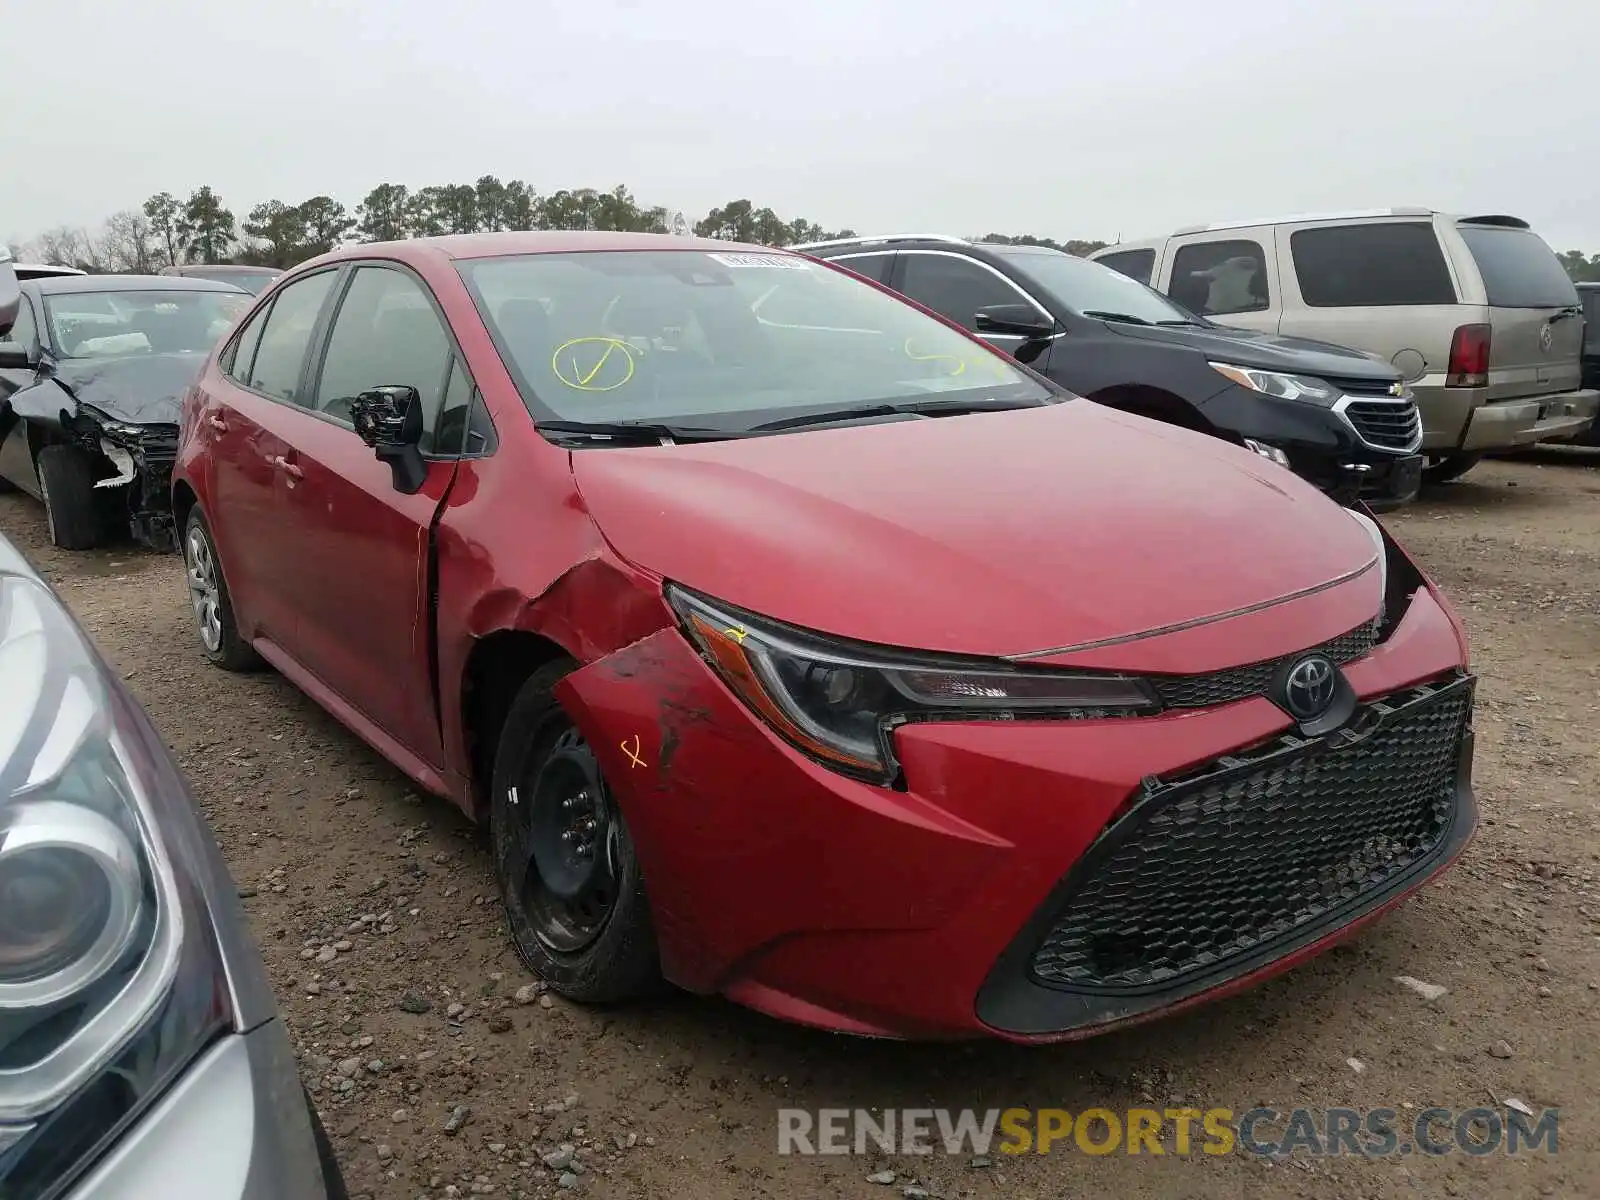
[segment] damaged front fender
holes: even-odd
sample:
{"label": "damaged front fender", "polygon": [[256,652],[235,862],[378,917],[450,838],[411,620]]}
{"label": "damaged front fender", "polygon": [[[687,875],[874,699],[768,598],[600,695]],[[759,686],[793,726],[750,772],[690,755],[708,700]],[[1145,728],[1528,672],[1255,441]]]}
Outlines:
{"label": "damaged front fender", "polygon": [[[711,671],[676,628],[669,626],[588,664],[557,683],[554,695],[584,733],[627,820],[651,900],[665,973],[678,985],[702,993],[723,990],[768,949],[789,938],[826,930],[913,930],[939,926],[982,877],[1001,866],[1009,846],[924,798],[844,777],[794,752],[761,724]],[[856,887],[829,888],[825,881],[848,863],[870,862],[878,903],[863,912]],[[942,864],[933,876],[925,868],[931,860]]]}

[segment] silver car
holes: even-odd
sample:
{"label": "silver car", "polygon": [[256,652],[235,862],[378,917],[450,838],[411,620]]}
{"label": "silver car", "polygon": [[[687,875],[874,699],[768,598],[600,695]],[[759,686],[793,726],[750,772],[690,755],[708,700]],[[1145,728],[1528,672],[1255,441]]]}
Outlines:
{"label": "silver car", "polygon": [[[343,1200],[346,1194],[337,1164],[306,1094],[259,955],[249,938],[236,887],[163,741],[53,592],[6,539],[0,536],[0,1197],[12,1200]],[[0,337],[15,318],[18,294],[8,256],[0,255]]]}
{"label": "silver car", "polygon": [[1121,243],[1096,252],[1092,258],[1150,284],[1191,309],[1223,324],[1318,339],[1365,351],[1396,366],[1411,386],[1424,422],[1425,477],[1438,481],[1460,476],[1487,453],[1577,435],[1595,420],[1600,394],[1579,381],[1585,319],[1575,289],[1552,250],[1523,220],[1508,216],[1454,216],[1416,207],[1193,226],[1161,238]]}

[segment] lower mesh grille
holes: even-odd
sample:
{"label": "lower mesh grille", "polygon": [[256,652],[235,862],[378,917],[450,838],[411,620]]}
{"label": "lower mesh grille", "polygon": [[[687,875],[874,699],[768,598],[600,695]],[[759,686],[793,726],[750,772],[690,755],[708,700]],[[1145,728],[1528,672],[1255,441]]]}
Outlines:
{"label": "lower mesh grille", "polygon": [[1245,756],[1225,758],[1186,779],[1156,785],[1088,852],[1072,890],[1031,962],[1040,983],[1076,989],[1147,989],[1171,986],[1246,956],[1380,892],[1437,848],[1449,830],[1455,809],[1458,756],[1472,706],[1473,681],[1468,678],[1409,691],[1369,706],[1348,731],[1315,742],[1287,736]]}
{"label": "lower mesh grille", "polygon": [[1197,708],[1223,704],[1265,694],[1273,675],[1284,662],[1307,653],[1320,652],[1341,666],[1362,657],[1372,650],[1378,636],[1375,622],[1367,622],[1358,628],[1325,643],[1291,655],[1205,674],[1148,678],[1165,708]]}

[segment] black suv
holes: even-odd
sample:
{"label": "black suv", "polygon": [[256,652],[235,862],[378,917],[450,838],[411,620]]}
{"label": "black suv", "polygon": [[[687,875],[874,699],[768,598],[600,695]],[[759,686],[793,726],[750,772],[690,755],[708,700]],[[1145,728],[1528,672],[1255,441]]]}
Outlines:
{"label": "black suv", "polygon": [[1359,499],[1378,509],[1393,508],[1414,498],[1420,483],[1422,425],[1399,371],[1364,353],[1325,343],[1219,326],[1109,267],[1048,248],[976,242],[947,237],[906,235],[838,240],[790,247],[796,251],[833,262],[886,286],[961,324],[1070,391],[1109,406],[1213,434],[1244,445],[1290,468],[1344,504]]}
{"label": "black suv", "polygon": [[[1583,306],[1586,324],[1582,349],[1582,379],[1579,387],[1600,389],[1600,282],[1582,282],[1575,284]],[[1597,416],[1586,434],[1576,440],[1583,444],[1600,446],[1600,416]]]}

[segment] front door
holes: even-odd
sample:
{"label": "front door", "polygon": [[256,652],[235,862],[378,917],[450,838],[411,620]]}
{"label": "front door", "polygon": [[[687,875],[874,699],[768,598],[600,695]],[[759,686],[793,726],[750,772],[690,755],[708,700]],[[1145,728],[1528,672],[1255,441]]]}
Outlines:
{"label": "front door", "polygon": [[1167,274],[1164,291],[1173,301],[1221,325],[1271,333],[1277,333],[1283,309],[1275,258],[1269,252],[1270,238],[1266,244],[1254,237],[1233,232],[1185,238],[1163,269]]}
{"label": "front door", "polygon": [[[1021,303],[1038,310],[1047,321],[1054,319],[1031,301],[1006,277],[989,265],[951,251],[912,250],[898,253],[896,290],[968,329],[977,333],[976,315],[979,309],[994,305]],[[1014,356],[1025,340],[1022,336],[984,333],[979,336],[999,349]],[[1036,359],[1029,362],[1035,369],[1044,370],[1045,365]]]}
{"label": "front door", "polygon": [[[410,752],[433,767],[442,766],[443,754],[432,667],[430,559],[433,522],[447,495],[456,470],[461,421],[441,417],[446,409],[467,408],[473,388],[430,292],[418,278],[395,266],[362,264],[350,272],[312,378],[307,407],[290,414],[282,432],[289,447],[282,477],[284,520],[299,536],[297,569],[286,581],[298,621],[290,653],[300,665]],[[425,413],[423,448],[428,459],[425,482],[414,495],[395,489],[391,471],[352,430],[350,404],[360,392],[385,385],[407,385],[419,391]],[[435,445],[435,434],[443,425],[456,429],[456,446]]]}

